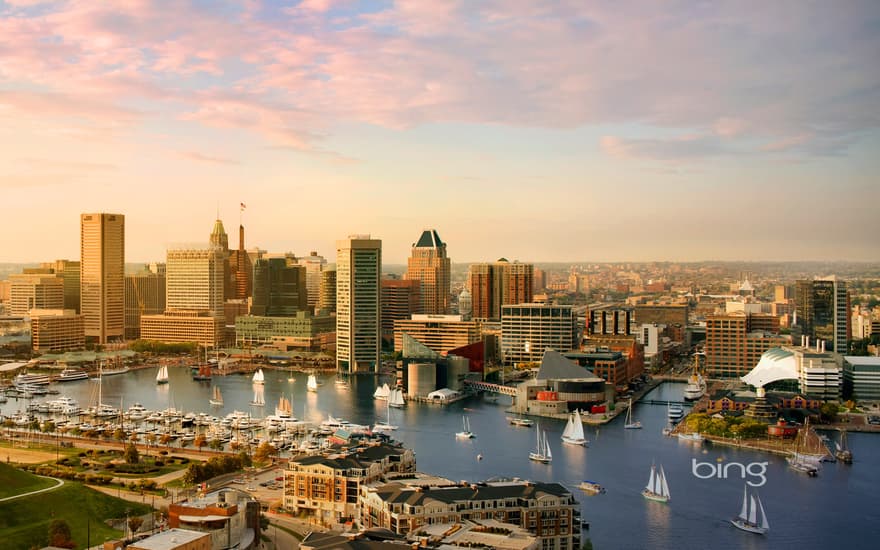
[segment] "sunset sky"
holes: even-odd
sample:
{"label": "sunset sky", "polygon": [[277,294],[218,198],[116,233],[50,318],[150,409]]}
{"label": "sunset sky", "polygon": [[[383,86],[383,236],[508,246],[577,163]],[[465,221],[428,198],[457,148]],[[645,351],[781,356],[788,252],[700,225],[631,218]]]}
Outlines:
{"label": "sunset sky", "polygon": [[385,262],[403,263],[423,227],[436,227],[454,262],[507,258],[525,261],[634,260],[879,260],[880,247],[880,2],[733,1],[729,2],[449,1],[96,1],[0,0],[0,203],[3,215],[0,261],[38,261],[79,257],[79,213],[105,211],[126,215],[126,258],[128,262],[162,260],[169,245],[207,241],[218,209],[233,242],[243,202],[248,247],[303,254],[313,249],[334,261],[336,239],[362,232],[382,239]]}

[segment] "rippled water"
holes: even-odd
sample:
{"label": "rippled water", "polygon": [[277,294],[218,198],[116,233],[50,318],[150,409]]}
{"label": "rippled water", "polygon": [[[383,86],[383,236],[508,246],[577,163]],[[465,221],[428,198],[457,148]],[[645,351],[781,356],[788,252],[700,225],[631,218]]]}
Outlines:
{"label": "rippled water", "polygon": [[[621,418],[601,428],[586,428],[587,449],[560,444],[564,422],[542,420],[531,428],[513,427],[506,420],[509,398],[501,397],[497,404],[476,398],[447,407],[410,403],[406,409],[391,411],[391,422],[399,426],[394,436],[416,451],[419,469],[455,480],[479,480],[499,475],[565,483],[581,498],[584,519],[592,523],[588,533],[597,549],[624,548],[876,548],[880,543],[880,515],[877,496],[880,489],[880,434],[849,434],[849,442],[855,456],[854,465],[826,464],[817,478],[809,478],[787,468],[784,458],[750,451],[708,446],[700,447],[661,435],[666,422],[665,406],[634,405],[634,417],[643,423],[643,430],[623,430]],[[261,416],[272,413],[281,394],[293,399],[294,415],[317,421],[330,414],[357,423],[370,424],[386,418],[385,404],[371,399],[377,380],[372,377],[352,378],[350,390],[334,385],[332,376],[319,377],[324,383],[316,394],[305,391],[306,376],[297,372],[290,383],[287,372],[266,370],[265,409],[250,407],[253,391],[249,376],[216,377],[212,382],[193,382],[188,368],[170,368],[170,385],[155,385],[156,368],[105,378],[102,385],[103,401],[117,407],[139,402],[151,410],[173,405],[183,410],[203,411],[220,416],[237,409]],[[737,530],[727,521],[739,512],[744,482],[737,472],[728,479],[697,479],[692,473],[692,459],[705,462],[767,462],[767,484],[758,489],[772,529],[763,537]],[[664,467],[672,496],[670,504],[650,503],[640,496],[653,462]],[[56,386],[84,407],[94,398],[97,382],[84,380]],[[538,428],[547,432],[554,458],[549,466],[528,461]],[[605,485],[608,494],[588,497],[574,487],[584,478]],[[665,384],[649,394],[653,399],[680,399],[683,385]],[[468,415],[475,440],[457,440],[453,434],[461,429],[462,415]],[[220,409],[208,405],[213,383],[221,388],[226,405]],[[11,400],[1,408],[7,414],[25,406],[27,402]]]}

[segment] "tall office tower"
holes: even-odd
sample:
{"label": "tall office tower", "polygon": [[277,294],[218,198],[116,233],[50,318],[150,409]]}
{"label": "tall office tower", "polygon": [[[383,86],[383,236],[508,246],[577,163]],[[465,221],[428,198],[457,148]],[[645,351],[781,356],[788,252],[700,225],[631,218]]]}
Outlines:
{"label": "tall office tower", "polygon": [[407,320],[420,309],[422,302],[420,298],[421,285],[419,280],[381,279],[381,303],[382,337],[387,341],[391,341],[394,337],[394,322],[398,320]]}
{"label": "tall office tower", "polygon": [[41,267],[50,269],[64,281],[64,309],[74,309],[78,314],[80,307],[80,262],[62,259],[41,264]]}
{"label": "tall office tower", "polygon": [[378,372],[379,365],[381,317],[380,306],[381,286],[381,239],[371,239],[370,235],[351,235],[348,239],[337,241],[337,290],[336,297],[337,315],[336,319],[337,333],[337,371],[351,373]]}
{"label": "tall office tower", "polygon": [[567,352],[578,348],[578,334],[577,317],[573,312],[573,306],[552,306],[540,304],[503,305],[501,318],[502,332],[501,345],[504,364],[509,365],[526,362],[540,362],[545,350],[550,349],[560,352]]}
{"label": "tall office tower", "polygon": [[224,313],[223,285],[224,262],[221,250],[212,247],[205,249],[180,249],[167,251],[166,276],[166,308],[170,310],[205,311],[216,317],[222,317]]}
{"label": "tall office tower", "polygon": [[63,309],[64,303],[64,280],[49,269],[41,270],[27,269],[21,274],[14,274],[9,276],[10,287],[10,303],[8,309],[9,314],[15,316],[27,316],[30,310],[37,309]]}
{"label": "tall office tower", "polygon": [[96,213],[81,214],[80,311],[84,318],[85,340],[106,345],[112,338],[124,338],[124,279],[125,245],[124,216],[120,214]]}
{"label": "tall office tower", "polygon": [[295,316],[298,311],[308,310],[306,282],[306,270],[304,266],[294,264],[292,259],[280,257],[259,259],[255,261],[253,271],[253,300],[251,308],[251,315],[260,316]]}
{"label": "tall office tower", "polygon": [[791,297],[790,287],[786,285],[774,285],[774,302],[779,303],[784,303],[788,301]]}
{"label": "tall office tower", "polygon": [[[790,335],[780,335],[778,318],[774,321],[772,314],[751,314],[739,311],[732,313],[708,315],[706,319],[706,334],[705,349],[706,357],[705,368],[711,377],[728,378],[737,378],[745,375],[757,365],[763,353],[771,348],[791,344]],[[636,311],[636,318],[640,317]]]}
{"label": "tall office tower", "polygon": [[501,306],[528,303],[533,301],[534,269],[533,264],[511,263],[503,258],[494,263],[472,264],[469,269],[468,282],[473,304],[473,319],[501,319]]}
{"label": "tall office tower", "polygon": [[450,260],[447,255],[446,244],[441,241],[436,230],[432,229],[425,229],[422,233],[418,241],[413,244],[412,251],[408,263],[405,279],[419,281],[420,287],[420,301],[419,310],[415,313],[432,314],[446,314],[449,308],[450,290],[450,271],[451,267]]}
{"label": "tall office tower", "polygon": [[137,273],[125,275],[125,336],[126,340],[140,338],[140,323],[142,315],[153,315],[160,314],[166,309],[166,278],[164,270],[160,273],[151,271],[147,268]]}
{"label": "tall office tower", "polygon": [[322,276],[322,272],[326,269],[327,261],[324,257],[318,255],[316,251],[311,251],[308,257],[298,259],[297,263],[306,268],[306,284],[308,295],[308,307],[313,310],[318,306]]}
{"label": "tall office tower", "polygon": [[814,340],[824,341],[826,350],[844,354],[848,352],[850,332],[849,296],[845,282],[831,278],[818,280],[796,280],[795,294],[797,321],[794,331],[795,336],[805,335]]}
{"label": "tall office tower", "polygon": [[336,312],[336,269],[323,271],[321,274],[321,282],[319,292],[319,300],[317,306],[317,311],[329,314]]}
{"label": "tall office tower", "polygon": [[252,284],[251,280],[252,274],[253,264],[250,256],[245,249],[244,238],[244,228],[241,224],[239,227],[239,246],[237,250],[230,251],[229,260],[233,289],[232,295],[227,297],[232,299],[247,300],[252,294]]}
{"label": "tall office tower", "polygon": [[541,269],[535,268],[533,272],[533,292],[538,293],[543,292],[546,288],[546,272]]}

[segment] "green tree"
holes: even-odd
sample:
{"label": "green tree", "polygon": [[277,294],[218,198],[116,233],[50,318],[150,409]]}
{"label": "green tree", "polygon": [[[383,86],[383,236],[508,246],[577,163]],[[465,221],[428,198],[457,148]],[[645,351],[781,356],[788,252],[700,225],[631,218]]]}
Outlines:
{"label": "green tree", "polygon": [[143,523],[143,518],[139,516],[133,516],[128,519],[128,524],[130,532],[133,535],[139,530]]}
{"label": "green tree", "polygon": [[824,422],[831,423],[835,422],[837,418],[838,408],[838,404],[831,402],[825,402],[820,408],[820,417]]}
{"label": "green tree", "polygon": [[53,519],[49,526],[49,546],[53,546],[61,548],[74,548],[76,545],[72,539],[70,527],[66,521],[62,519]]}
{"label": "green tree", "polygon": [[56,430],[56,424],[51,420],[47,420],[49,421],[44,422],[41,428],[44,433],[48,433],[50,434],[55,432]]}
{"label": "green tree", "polygon": [[136,464],[140,462],[139,452],[135,444],[131,442],[129,442],[125,449],[123,456],[126,463],[131,464]]}
{"label": "green tree", "polygon": [[209,443],[209,447],[213,450],[218,451],[222,449],[222,445],[223,445],[221,440],[217,438],[212,438]]}
{"label": "green tree", "polygon": [[259,463],[264,463],[269,461],[274,456],[278,454],[278,452],[276,448],[268,442],[264,442],[259,445],[254,454],[254,460]]}
{"label": "green tree", "polygon": [[120,427],[114,431],[113,436],[115,440],[120,441],[120,442],[125,440],[127,435],[124,429]]}

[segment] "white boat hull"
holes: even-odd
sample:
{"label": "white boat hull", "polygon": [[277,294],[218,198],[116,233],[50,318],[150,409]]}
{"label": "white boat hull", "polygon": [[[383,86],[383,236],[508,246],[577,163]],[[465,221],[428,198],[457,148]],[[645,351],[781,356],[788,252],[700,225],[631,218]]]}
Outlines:
{"label": "white boat hull", "polygon": [[668,503],[670,499],[668,496],[661,495],[646,489],[642,491],[642,495],[645,499],[658,502],[664,503]]}
{"label": "white boat hull", "polygon": [[738,528],[744,531],[762,535],[766,533],[769,529],[765,528],[755,525],[749,523],[739,518],[735,518],[730,520],[733,525]]}
{"label": "white boat hull", "polygon": [[533,461],[546,464],[551,462],[551,458],[544,455],[533,452],[529,454],[529,459]]}
{"label": "white boat hull", "polygon": [[579,439],[569,438],[565,436],[562,436],[562,442],[566,444],[577,446],[587,446],[587,439]]}

